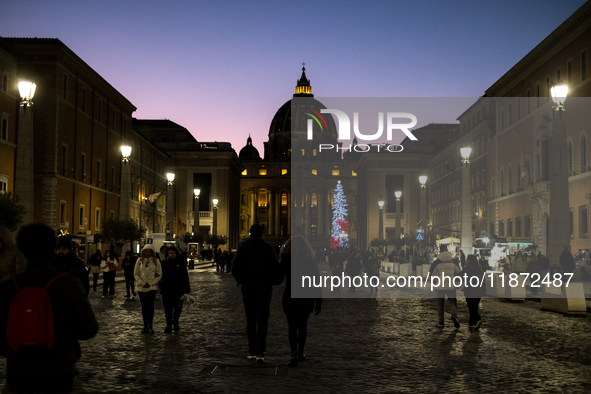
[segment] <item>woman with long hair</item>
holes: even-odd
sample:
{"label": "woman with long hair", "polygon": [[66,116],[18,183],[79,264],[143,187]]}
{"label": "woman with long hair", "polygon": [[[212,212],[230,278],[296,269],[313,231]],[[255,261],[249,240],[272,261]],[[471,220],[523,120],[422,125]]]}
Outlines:
{"label": "woman with long hair", "polygon": [[[321,288],[302,288],[301,276],[319,277],[319,271],[314,259],[314,253],[307,240],[301,236],[294,236],[285,243],[280,254],[281,258],[280,265],[286,278],[286,284],[282,301],[283,310],[286,315],[288,324],[288,335],[291,351],[291,360],[288,366],[296,367],[299,361],[305,360],[304,348],[307,338],[307,323],[310,313],[315,310],[317,316],[321,312],[322,297]],[[297,293],[306,292],[302,295],[313,295],[309,298],[291,298],[292,288]]]}
{"label": "woman with long hair", "polygon": [[159,260],[157,259],[152,245],[148,244],[142,250],[140,256],[137,260],[134,271],[136,290],[140,298],[142,309],[142,315],[144,326],[141,333],[149,333],[153,335],[154,331],[152,327],[154,314],[154,305],[158,282],[162,279],[162,269]]}
{"label": "woman with long hair", "polygon": [[107,250],[101,263],[100,266],[103,272],[103,291],[102,298],[106,298],[108,296],[115,296],[115,281],[116,269],[118,266],[118,259],[112,254],[111,250]]}
{"label": "woman with long hair", "polygon": [[484,284],[480,283],[480,286],[471,286],[472,281],[470,279],[474,276],[480,279],[483,275],[483,271],[475,255],[471,254],[468,255],[466,260],[467,264],[460,274],[462,278],[466,273],[467,277],[467,280],[464,287],[464,293],[469,311],[469,328],[476,330],[478,330],[482,324],[481,318],[478,311],[481,298],[485,292]]}

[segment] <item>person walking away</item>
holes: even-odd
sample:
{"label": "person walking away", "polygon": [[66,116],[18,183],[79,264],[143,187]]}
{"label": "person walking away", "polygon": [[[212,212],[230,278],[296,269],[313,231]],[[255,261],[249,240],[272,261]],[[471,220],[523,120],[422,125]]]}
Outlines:
{"label": "person walking away", "polygon": [[[32,223],[22,227],[16,236],[16,244],[28,261],[26,270],[15,275],[0,285],[0,355],[7,358],[6,367],[7,390],[12,393],[72,393],[77,360],[81,354],[79,341],[92,338],[97,334],[99,327],[86,293],[79,280],[72,275],[62,273],[53,266],[52,260],[56,246],[55,231],[42,223]],[[35,332],[48,341],[40,341],[27,335],[32,329],[21,327],[18,322],[18,308],[11,309],[13,300],[17,297],[24,301],[27,288],[44,286],[52,310],[53,330],[46,329],[41,332]],[[45,320],[40,320],[34,327],[42,331]],[[34,346],[21,345],[23,340],[28,343],[33,342]],[[31,247],[31,240],[35,240],[35,247]],[[50,338],[54,339],[53,345]]]}
{"label": "person walking away", "polygon": [[[451,308],[451,320],[453,321],[455,328],[461,328],[457,316],[457,309],[456,290],[453,284],[453,277],[459,275],[460,271],[458,265],[452,262],[452,257],[446,246],[442,244],[440,251],[439,259],[442,261],[433,269],[433,277],[439,277],[440,281],[439,286],[434,286],[437,300],[437,308],[439,321],[436,327],[443,328],[444,326],[444,307],[445,297],[447,297]],[[446,281],[442,279],[446,277]]]}
{"label": "person walking away", "polygon": [[460,269],[463,269],[466,265],[466,257],[463,250],[460,250]]}
{"label": "person walking away", "polygon": [[[282,300],[282,306],[288,322],[288,336],[291,352],[291,359],[288,365],[293,367],[297,366],[299,361],[304,361],[306,357],[304,351],[307,338],[307,323],[311,312],[315,311],[317,316],[320,312],[322,301],[322,288],[302,288],[302,276],[319,277],[319,270],[314,258],[314,252],[304,237],[296,235],[286,242],[280,252],[281,260],[280,264],[282,273],[287,278]],[[292,299],[292,291],[299,297]],[[300,296],[310,296],[306,298],[300,298]]]}
{"label": "person walking away", "polygon": [[106,298],[108,296],[115,296],[115,283],[116,269],[118,266],[118,259],[114,258],[112,254],[111,250],[107,250],[103,259],[100,266],[103,272],[103,291],[102,298]]}
{"label": "person walking away", "polygon": [[160,281],[161,287],[162,300],[165,312],[166,327],[163,333],[172,333],[173,327],[175,332],[180,331],[179,320],[183,306],[182,295],[190,293],[190,285],[186,261],[183,261],[178,254],[178,250],[174,247],[168,248],[168,258],[162,262],[162,280]]}
{"label": "person walking away", "polygon": [[564,249],[559,258],[559,263],[563,270],[563,273],[574,273],[575,267],[574,259],[571,253],[570,252],[568,244]]}
{"label": "person walking away", "polygon": [[[529,274],[531,284],[530,289],[532,295],[537,295],[541,280],[538,276],[541,273],[539,261],[535,253],[532,253],[529,261],[527,265],[527,271]],[[536,277],[532,276],[536,273]]]}
{"label": "person walking away", "polygon": [[122,268],[124,272],[124,276],[126,285],[126,293],[125,297],[130,298],[132,293],[134,297],[136,296],[135,287],[135,280],[134,273],[136,261],[131,251],[127,251],[123,260],[122,261]]}
{"label": "person walking away", "polygon": [[[370,278],[374,276],[379,278],[379,273],[380,263],[377,256],[377,253],[374,251],[368,261],[366,265],[366,273]],[[370,286],[370,294],[371,294],[375,292],[377,298],[378,287],[376,287]]]}
{"label": "person walking away", "polygon": [[148,244],[143,248],[134,268],[134,273],[136,288],[140,298],[142,309],[142,315],[144,326],[141,332],[153,334],[154,332],[153,327],[154,305],[158,282],[162,279],[162,268],[160,262],[156,259],[154,250],[152,245]]}
{"label": "person walking away", "polygon": [[99,274],[102,272],[100,265],[103,259],[101,251],[98,248],[95,253],[91,256],[89,260],[90,268],[90,273],[92,274],[93,278],[93,291],[96,292],[97,290],[97,286]]}
{"label": "person walking away", "polygon": [[345,267],[345,274],[351,278],[351,285],[349,289],[350,292],[355,292],[356,290],[353,284],[353,278],[359,275],[362,267],[362,265],[359,252],[353,252],[349,258]]}
{"label": "person walking away", "polygon": [[85,265],[71,250],[71,242],[69,238],[65,236],[60,236],[58,239],[58,243],[53,262],[54,267],[60,271],[68,273],[79,279],[87,295],[90,293],[90,287],[88,273]]}
{"label": "person walking away", "polygon": [[26,258],[14,243],[10,231],[5,226],[0,226],[0,283],[4,282],[10,279],[11,275],[25,271],[26,267]]}
{"label": "person walking away", "polygon": [[460,276],[464,277],[466,275],[467,279],[464,285],[464,293],[469,311],[469,328],[471,329],[478,330],[482,324],[481,318],[479,314],[479,306],[481,298],[485,295],[485,285],[481,283],[477,286],[472,286],[470,285],[476,281],[469,280],[473,277],[477,277],[479,282],[483,276],[484,271],[483,270],[475,255],[471,254],[467,256],[465,268],[461,271]]}
{"label": "person walking away", "polygon": [[523,256],[521,251],[519,251],[515,257],[511,265],[511,269],[513,273],[515,273],[519,274],[526,271],[527,270],[525,260]]}
{"label": "person walking away", "polygon": [[279,285],[283,281],[277,257],[272,247],[262,240],[263,230],[259,224],[253,224],[250,229],[250,238],[239,246],[232,264],[232,274],[241,289],[247,324],[248,350],[247,358],[261,364],[265,364],[264,353],[266,349],[266,341],[273,285]]}

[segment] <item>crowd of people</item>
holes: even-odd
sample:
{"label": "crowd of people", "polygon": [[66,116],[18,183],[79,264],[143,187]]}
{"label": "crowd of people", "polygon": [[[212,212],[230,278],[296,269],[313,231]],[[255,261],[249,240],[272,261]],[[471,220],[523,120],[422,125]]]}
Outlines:
{"label": "crowd of people", "polygon": [[[98,249],[89,259],[89,270],[73,251],[70,239],[64,236],[56,238],[52,229],[39,222],[21,227],[14,243],[8,229],[0,227],[0,354],[8,359],[6,376],[10,392],[16,392],[71,392],[73,379],[76,373],[76,361],[82,357],[78,341],[92,338],[98,332],[98,325],[88,299],[91,288],[97,292],[99,274],[103,274],[102,298],[114,297],[115,293],[115,276],[118,266],[124,272],[126,299],[139,295],[144,334],[153,334],[156,292],[161,292],[166,324],[164,334],[179,332],[183,301],[191,291],[186,255],[174,246],[165,245],[157,254],[152,245],[145,245],[137,259],[130,251],[120,260],[113,247],[103,253]],[[303,289],[302,276],[319,277],[318,263],[328,261],[333,277],[343,273],[352,277],[360,275],[379,276],[381,257],[377,250],[367,251],[350,250],[316,254],[303,236],[293,236],[277,251],[262,240],[262,226],[254,224],[250,230],[250,238],[242,243],[234,255],[216,248],[210,253],[217,272],[231,272],[241,290],[246,318],[247,358],[265,364],[266,341],[273,287],[285,283],[282,299],[282,307],[287,323],[287,339],[291,350],[289,366],[294,367],[306,359],[305,349],[308,333],[308,321],[311,313],[320,314],[323,300],[321,287]],[[40,293],[46,293],[52,308],[52,327],[41,325],[40,329],[53,330],[50,335],[41,335],[44,339],[28,342],[15,334],[28,335],[31,330],[20,328],[19,311],[12,301],[26,299],[23,289],[38,288]],[[490,268],[483,256],[465,255],[460,251],[455,258],[443,245],[430,268],[431,276],[480,276]],[[548,259],[542,253],[527,255],[519,252],[503,266],[506,271],[515,272],[543,273],[549,269]],[[438,327],[445,327],[444,308],[446,297],[450,305],[451,320],[455,328],[460,328],[457,310],[456,288],[444,283],[436,288]],[[463,289],[469,313],[469,329],[478,330],[482,324],[479,306],[485,287],[467,284]],[[574,270],[574,259],[566,246],[559,262],[565,272]],[[38,240],[35,248],[28,247],[30,238]],[[378,287],[371,287],[369,291],[377,296]],[[355,287],[350,285],[349,292],[355,292]],[[92,273],[92,287],[88,275]],[[35,379],[30,379],[34,370]]]}

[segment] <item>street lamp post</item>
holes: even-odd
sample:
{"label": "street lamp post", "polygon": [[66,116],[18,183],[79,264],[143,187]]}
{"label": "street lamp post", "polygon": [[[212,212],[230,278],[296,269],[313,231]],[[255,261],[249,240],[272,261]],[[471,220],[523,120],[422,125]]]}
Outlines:
{"label": "street lamp post", "polygon": [[127,145],[123,145],[120,147],[122,155],[122,176],[121,180],[120,201],[120,210],[119,217],[122,219],[127,220],[131,218],[130,207],[131,201],[131,181],[130,162],[130,158],[132,147]]}
{"label": "street lamp post", "polygon": [[[167,173],[166,176],[167,177],[168,195],[166,201],[166,206],[167,228],[170,233],[173,234],[175,233],[174,207],[174,185],[175,173]],[[169,241],[173,239],[167,239]]]}
{"label": "street lamp post", "polygon": [[[419,219],[420,223],[424,223],[425,228],[428,230],[427,206],[426,197],[427,197],[426,188],[426,183],[427,179],[428,179],[426,175],[419,176],[420,190],[420,210],[419,215],[420,215]],[[431,245],[428,245],[428,249],[429,247]]]}
{"label": "street lamp post", "polygon": [[471,152],[471,147],[465,147],[460,149],[460,151],[462,158],[462,192],[461,225],[461,249],[466,256],[472,253],[472,214],[471,193],[470,162],[469,160]]}
{"label": "street lamp post", "polygon": [[194,191],[193,212],[194,212],[193,229],[193,233],[197,232],[198,234],[199,232],[199,199],[200,189],[195,188]]}
{"label": "street lamp post", "polygon": [[401,202],[400,204],[402,192],[401,191],[397,191],[395,192],[396,202],[396,217],[395,232],[395,236],[398,235],[399,230],[401,235],[402,233],[400,229],[400,223],[401,217],[400,208]]}
{"label": "street lamp post", "polygon": [[217,234],[217,216],[218,204],[219,200],[214,198],[213,200],[212,198],[213,206],[213,235],[216,236]]}
{"label": "street lamp post", "polygon": [[382,200],[378,201],[379,209],[379,229],[378,236],[380,240],[383,239],[383,214],[384,202],[385,201]]}
{"label": "street lamp post", "polygon": [[552,151],[550,159],[550,192],[549,215],[548,249],[547,253],[548,259],[551,265],[558,265],[560,254],[564,247],[570,244],[570,232],[568,162],[567,147],[566,114],[564,105],[568,92],[568,88],[566,85],[552,86],[551,92],[554,103],[553,110],[553,124],[551,140]]}
{"label": "street lamp post", "polygon": [[21,81],[18,85],[19,91],[21,98],[19,113],[18,132],[18,142],[16,159],[15,178],[15,192],[20,198],[20,202],[25,208],[25,212],[23,216],[23,224],[34,222],[34,192],[33,139],[34,135],[33,130],[33,117],[32,108],[33,104],[32,99],[35,93],[36,85],[29,81]]}

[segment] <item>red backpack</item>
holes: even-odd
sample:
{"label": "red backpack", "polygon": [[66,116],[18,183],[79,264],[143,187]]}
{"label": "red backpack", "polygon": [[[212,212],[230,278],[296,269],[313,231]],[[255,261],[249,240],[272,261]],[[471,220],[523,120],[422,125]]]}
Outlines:
{"label": "red backpack", "polygon": [[18,290],[10,305],[7,326],[6,330],[8,343],[12,350],[18,351],[21,346],[27,346],[40,345],[50,349],[55,345],[53,313],[50,299],[46,290],[51,283],[56,279],[68,273],[61,273],[50,279],[44,287],[33,286],[21,288],[18,284],[14,275],[11,276]]}

